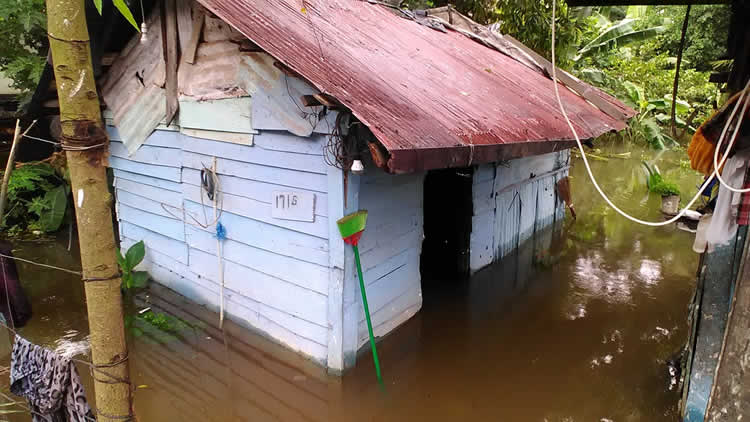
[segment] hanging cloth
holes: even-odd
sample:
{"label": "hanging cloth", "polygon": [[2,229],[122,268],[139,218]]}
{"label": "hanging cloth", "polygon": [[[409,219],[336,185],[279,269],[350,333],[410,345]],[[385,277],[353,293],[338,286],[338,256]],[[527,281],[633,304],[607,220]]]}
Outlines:
{"label": "hanging cloth", "polygon": [[0,257],[0,312],[12,328],[18,328],[23,327],[32,315],[32,308],[20,283],[15,261],[12,257],[12,245],[6,242],[0,242],[0,254],[5,255],[12,258]]}
{"label": "hanging cloth", "polygon": [[16,334],[13,349],[10,374],[11,392],[28,400],[32,413],[32,422],[79,422],[94,421],[95,417],[87,402],[77,369],[70,359],[59,355],[52,351],[33,344]]}
{"label": "hanging cloth", "polygon": [[[706,237],[709,247],[710,252],[715,245],[720,245],[728,243],[735,236],[737,228],[737,219],[742,195],[731,191],[722,185],[719,187],[719,193],[711,222],[706,233]],[[750,152],[749,150],[738,151],[733,157],[728,159],[722,171],[722,178],[731,186],[739,187],[744,183]]]}

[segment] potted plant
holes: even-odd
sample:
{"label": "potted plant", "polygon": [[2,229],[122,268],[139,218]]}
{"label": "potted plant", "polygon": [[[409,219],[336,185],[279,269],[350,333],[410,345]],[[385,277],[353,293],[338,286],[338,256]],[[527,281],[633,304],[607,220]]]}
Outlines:
{"label": "potted plant", "polygon": [[644,162],[644,165],[648,173],[647,184],[649,191],[658,194],[662,197],[662,213],[670,215],[675,215],[679,212],[680,194],[679,188],[675,183],[664,180],[656,166],[651,166]]}
{"label": "potted plant", "polygon": [[678,186],[674,183],[662,180],[655,184],[651,190],[652,191],[662,196],[662,212],[669,215],[675,215],[679,212],[680,194]]}

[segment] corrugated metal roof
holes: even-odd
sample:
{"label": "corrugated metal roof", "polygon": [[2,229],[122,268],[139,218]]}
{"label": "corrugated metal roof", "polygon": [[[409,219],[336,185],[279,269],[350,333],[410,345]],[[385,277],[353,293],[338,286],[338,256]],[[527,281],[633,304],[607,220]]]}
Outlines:
{"label": "corrugated metal roof", "polygon": [[[572,136],[557,107],[551,80],[513,59],[451,30],[442,32],[401,17],[386,7],[358,0],[198,0],[206,7],[283,63],[300,74],[322,91],[336,97],[367,125],[391,154],[389,168],[396,172],[475,164],[553,151],[572,146]],[[606,132],[625,128],[623,121],[608,116],[564,88],[561,92],[568,113],[582,138],[591,138]]]}

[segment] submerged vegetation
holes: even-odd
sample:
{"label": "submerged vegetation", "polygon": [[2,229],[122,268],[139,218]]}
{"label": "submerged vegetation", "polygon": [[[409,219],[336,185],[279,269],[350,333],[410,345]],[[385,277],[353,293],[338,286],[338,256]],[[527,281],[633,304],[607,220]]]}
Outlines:
{"label": "submerged vegetation", "polygon": [[[133,336],[140,337],[146,334],[156,342],[167,342],[176,338],[174,337],[187,329],[196,328],[184,320],[161,312],[155,312],[148,308],[135,312],[133,312],[125,317],[125,327]],[[150,278],[148,272],[134,270],[145,258],[146,249],[143,240],[132,245],[123,255],[121,250],[117,249],[117,261],[122,273],[122,289],[131,301],[134,297],[133,292],[146,287]]]}

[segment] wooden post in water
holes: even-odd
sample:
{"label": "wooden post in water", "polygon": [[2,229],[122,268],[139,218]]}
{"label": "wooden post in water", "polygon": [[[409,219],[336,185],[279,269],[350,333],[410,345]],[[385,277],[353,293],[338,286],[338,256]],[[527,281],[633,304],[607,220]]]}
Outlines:
{"label": "wooden post in water", "polygon": [[125,338],[120,271],[116,259],[116,248],[111,211],[112,197],[109,191],[106,170],[109,140],[103,125],[92,63],[84,0],[47,0],[48,35],[58,93],[62,134],[61,138],[70,173],[79,238],[89,324],[97,413],[99,422],[132,420],[127,348]]}

